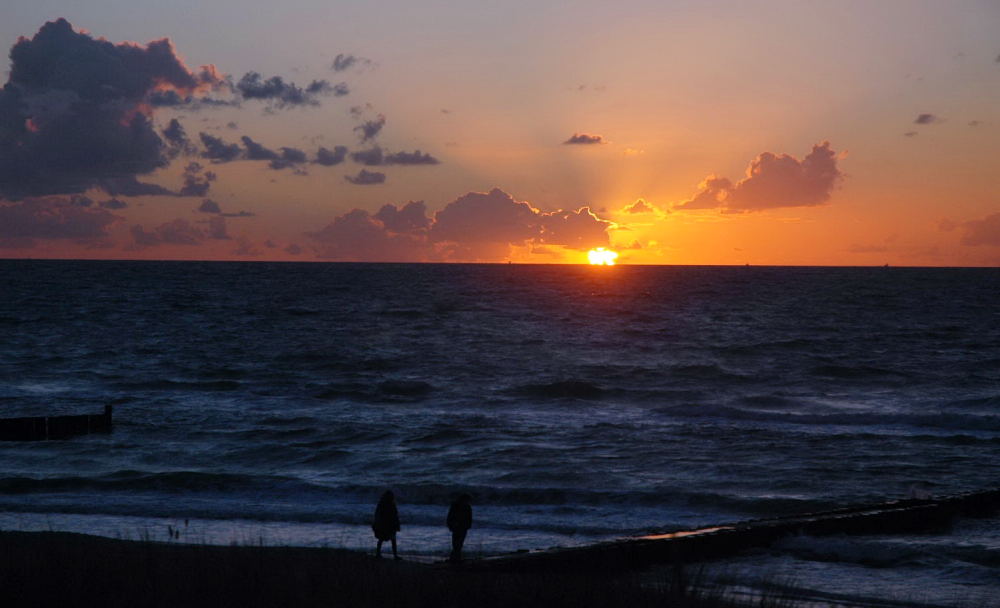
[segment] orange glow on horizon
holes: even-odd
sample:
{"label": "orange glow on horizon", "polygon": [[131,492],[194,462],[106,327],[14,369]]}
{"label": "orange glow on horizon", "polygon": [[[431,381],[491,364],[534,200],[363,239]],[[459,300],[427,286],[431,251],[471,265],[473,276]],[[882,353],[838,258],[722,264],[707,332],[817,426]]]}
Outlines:
{"label": "orange glow on horizon", "polygon": [[615,261],[618,257],[619,253],[600,247],[590,250],[587,254],[589,264],[594,265],[615,265]]}

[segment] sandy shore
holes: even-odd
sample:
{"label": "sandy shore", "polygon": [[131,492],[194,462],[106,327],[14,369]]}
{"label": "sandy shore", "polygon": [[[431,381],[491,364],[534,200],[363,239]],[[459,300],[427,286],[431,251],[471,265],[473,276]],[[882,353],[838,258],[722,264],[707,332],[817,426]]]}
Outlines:
{"label": "sandy shore", "polygon": [[322,606],[381,607],[440,606],[484,607],[536,606],[576,608],[591,606],[720,606],[719,602],[710,598],[692,599],[672,588],[669,580],[654,584],[633,574],[606,575],[561,573],[486,573],[410,561],[377,560],[367,554],[335,549],[252,546],[208,546],[121,540],[61,532],[0,532],[0,606],[18,606],[159,606],[175,608],[185,606]]}

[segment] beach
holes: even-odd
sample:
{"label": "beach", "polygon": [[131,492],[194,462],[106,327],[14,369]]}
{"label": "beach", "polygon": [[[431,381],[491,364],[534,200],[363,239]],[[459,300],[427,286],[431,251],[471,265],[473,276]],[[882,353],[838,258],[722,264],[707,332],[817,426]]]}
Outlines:
{"label": "beach", "polygon": [[688,599],[667,584],[622,573],[600,576],[591,572],[571,573],[507,574],[472,572],[439,564],[377,559],[364,553],[326,548],[279,547],[245,545],[217,546],[122,540],[62,532],[1,532],[0,539],[0,593],[4,607],[64,606],[147,607],[210,606],[214,607],[411,606],[474,606],[482,608],[516,606],[580,607],[591,606],[720,606],[718,598]]}

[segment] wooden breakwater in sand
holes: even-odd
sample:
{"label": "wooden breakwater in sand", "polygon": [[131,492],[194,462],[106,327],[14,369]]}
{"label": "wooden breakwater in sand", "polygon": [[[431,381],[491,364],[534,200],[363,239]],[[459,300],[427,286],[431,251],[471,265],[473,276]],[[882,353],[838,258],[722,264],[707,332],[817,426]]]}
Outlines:
{"label": "wooden breakwater in sand", "polygon": [[586,571],[636,569],[659,563],[688,563],[729,557],[749,549],[765,547],[782,538],[797,535],[822,536],[844,534],[851,535],[908,533],[946,529],[957,516],[981,517],[996,513],[1000,505],[1000,488],[937,498],[900,500],[874,504],[850,506],[838,509],[792,516],[747,521],[730,524],[628,538],[585,546],[522,552],[469,561],[463,567],[475,570],[508,571]]}

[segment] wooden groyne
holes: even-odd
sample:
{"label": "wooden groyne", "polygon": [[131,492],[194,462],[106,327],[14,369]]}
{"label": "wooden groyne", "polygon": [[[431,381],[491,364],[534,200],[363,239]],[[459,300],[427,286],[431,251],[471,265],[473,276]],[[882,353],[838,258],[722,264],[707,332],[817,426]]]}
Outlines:
{"label": "wooden groyne", "polygon": [[33,441],[69,438],[78,435],[111,432],[113,405],[109,404],[105,406],[103,414],[27,417],[0,419],[0,440],[9,441]]}
{"label": "wooden groyne", "polygon": [[793,516],[746,521],[737,523],[628,538],[579,547],[561,548],[517,553],[469,561],[463,566],[475,570],[508,571],[599,571],[637,569],[660,563],[688,563],[730,557],[749,549],[765,547],[782,538],[797,535],[822,536],[844,534],[851,535],[907,533],[945,529],[959,516],[987,516],[1000,510],[1000,488],[931,499],[911,499],[848,507]]}

